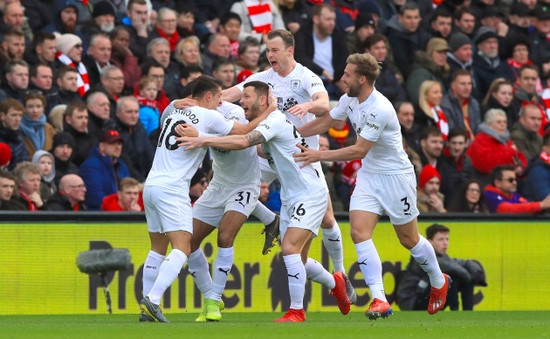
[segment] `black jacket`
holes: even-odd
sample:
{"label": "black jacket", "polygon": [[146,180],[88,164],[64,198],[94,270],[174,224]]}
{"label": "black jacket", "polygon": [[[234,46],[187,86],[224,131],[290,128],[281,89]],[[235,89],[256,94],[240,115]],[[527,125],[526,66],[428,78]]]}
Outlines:
{"label": "black jacket", "polygon": [[[74,211],[75,209],[71,205],[67,197],[62,194],[58,191],[48,200],[47,205],[48,210],[55,211]],[[84,202],[83,202],[78,203],[77,211],[87,211]]]}
{"label": "black jacket", "polygon": [[479,92],[483,94],[487,93],[490,86],[493,81],[498,78],[503,78],[509,80],[514,80],[515,78],[512,70],[506,61],[496,58],[491,65],[485,58],[484,58],[477,53],[474,53],[473,62],[473,68],[475,76],[475,81],[477,85]]}
{"label": "black jacket", "polygon": [[90,156],[90,152],[93,147],[97,146],[95,138],[89,135],[89,133],[81,132],[78,131],[64,121],[64,131],[72,135],[75,141],[75,147],[73,151],[72,161],[78,166],[79,166]]}
{"label": "black jacket", "polygon": [[122,152],[120,159],[125,163],[131,176],[140,182],[144,182],[151,167],[154,154],[154,148],[150,142],[142,122],[138,122],[135,126],[131,127],[124,124],[117,118],[115,118],[115,129],[118,130],[124,141]]}

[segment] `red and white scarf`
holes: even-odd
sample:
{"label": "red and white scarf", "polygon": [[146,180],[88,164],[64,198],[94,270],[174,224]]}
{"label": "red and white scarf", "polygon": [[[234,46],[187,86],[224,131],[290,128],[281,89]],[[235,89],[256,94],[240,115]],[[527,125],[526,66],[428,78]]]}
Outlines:
{"label": "red and white scarf", "polygon": [[69,57],[64,54],[59,52],[57,55],[58,60],[64,64],[72,67],[77,69],[79,74],[77,81],[78,90],[79,94],[83,97],[90,88],[89,80],[87,70],[85,66],[82,62],[79,62],[78,67],[75,64]]}
{"label": "red and white scarf", "polygon": [[441,106],[436,106],[434,107],[430,105],[432,114],[433,114],[433,118],[437,126],[440,130],[442,132],[443,140],[446,140],[448,136],[449,130],[448,122],[443,112],[440,107]]}
{"label": "red and white scarf", "polygon": [[268,1],[254,0],[244,0],[247,7],[249,16],[253,29],[257,33],[261,33],[265,34],[271,31],[272,28],[271,25],[273,18],[270,6]]}

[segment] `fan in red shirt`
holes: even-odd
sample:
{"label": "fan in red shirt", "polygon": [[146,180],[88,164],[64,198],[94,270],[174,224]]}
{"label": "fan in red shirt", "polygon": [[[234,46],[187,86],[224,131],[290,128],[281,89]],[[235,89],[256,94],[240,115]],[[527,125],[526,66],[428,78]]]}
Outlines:
{"label": "fan in red shirt", "polygon": [[119,188],[118,192],[107,196],[103,199],[103,203],[101,207],[102,211],[108,211],[119,212],[123,211],[136,212],[144,211],[142,193],[139,188],[139,182],[131,177],[125,177],[119,184]]}

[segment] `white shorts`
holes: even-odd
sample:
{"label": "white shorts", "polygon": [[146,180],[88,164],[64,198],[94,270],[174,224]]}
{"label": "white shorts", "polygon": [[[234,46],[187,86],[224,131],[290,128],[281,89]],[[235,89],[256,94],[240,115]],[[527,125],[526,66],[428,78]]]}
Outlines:
{"label": "white shorts", "polygon": [[157,186],[149,186],[145,185],[143,193],[143,199],[148,229],[150,233],[164,233],[174,231],[185,231],[193,234],[192,217],[192,213],[188,187],[183,187],[177,191],[166,189],[168,188]]}
{"label": "white shorts", "polygon": [[224,215],[227,211],[236,211],[248,217],[254,209],[257,201],[259,197],[260,187],[254,184],[244,185],[236,187],[229,187],[212,181],[199,199],[195,203],[193,207],[193,217],[214,227],[218,227]]}
{"label": "white shorts", "polygon": [[309,230],[316,236],[317,236],[320,226],[327,209],[328,199],[327,191],[323,190],[318,193],[307,196],[299,200],[292,204],[284,204],[281,206],[280,217],[280,225],[281,241],[283,241],[287,228],[292,227],[300,228]]}
{"label": "white shorts", "polygon": [[258,157],[259,159],[259,164],[261,175],[261,182],[271,184],[275,179],[279,179],[277,174],[270,166],[267,160],[268,159],[266,159],[262,157]]}
{"label": "white shorts", "polygon": [[368,175],[363,171],[358,171],[356,186],[350,200],[350,211],[354,210],[358,210],[370,212],[380,215],[386,214],[390,217],[390,222],[394,225],[403,225],[415,219],[419,214],[417,207],[416,178],[413,172],[401,174],[382,174],[368,173]]}

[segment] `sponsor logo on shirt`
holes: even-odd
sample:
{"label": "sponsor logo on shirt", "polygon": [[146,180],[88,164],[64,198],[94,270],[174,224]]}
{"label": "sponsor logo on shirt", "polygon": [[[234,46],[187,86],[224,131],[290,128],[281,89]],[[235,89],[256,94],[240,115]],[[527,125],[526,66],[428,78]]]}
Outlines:
{"label": "sponsor logo on shirt", "polygon": [[[291,97],[287,99],[282,108],[283,111],[287,111],[291,108],[298,104],[297,100]],[[281,110],[280,107],[279,110]]]}
{"label": "sponsor logo on shirt", "polygon": [[268,125],[265,123],[261,123],[257,126],[260,127],[261,127],[267,130],[271,129],[270,128],[269,125]]}
{"label": "sponsor logo on shirt", "polygon": [[323,86],[323,84],[319,82],[315,82],[311,84],[312,89],[314,87],[320,86]]}
{"label": "sponsor logo on shirt", "polygon": [[378,131],[380,128],[379,124],[375,122],[366,121],[365,126],[373,129]]}

